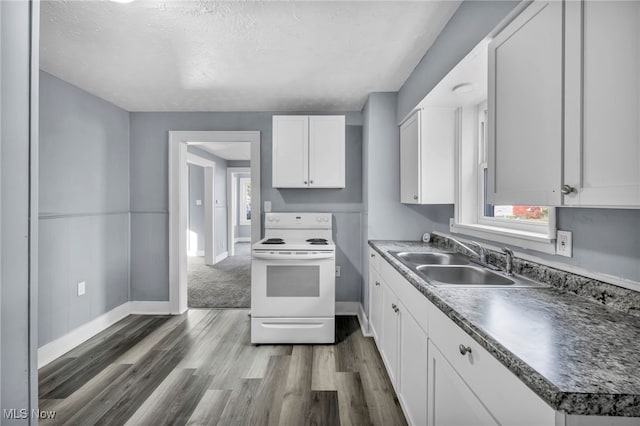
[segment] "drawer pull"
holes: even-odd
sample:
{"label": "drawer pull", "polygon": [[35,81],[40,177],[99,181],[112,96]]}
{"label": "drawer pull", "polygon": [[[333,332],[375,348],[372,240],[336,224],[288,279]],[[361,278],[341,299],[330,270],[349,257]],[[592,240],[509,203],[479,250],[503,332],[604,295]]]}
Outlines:
{"label": "drawer pull", "polygon": [[374,258],[375,256],[374,252],[373,254],[372,252],[370,255],[371,258]]}
{"label": "drawer pull", "polygon": [[375,285],[378,286],[380,285],[380,282],[379,281],[375,281]]}
{"label": "drawer pull", "polygon": [[392,304],[392,308],[396,314],[397,313],[399,312],[399,309],[396,304]]}
{"label": "drawer pull", "polygon": [[459,350],[462,355],[466,355],[468,353],[472,353],[472,348],[468,346],[465,346],[462,344],[459,345]]}

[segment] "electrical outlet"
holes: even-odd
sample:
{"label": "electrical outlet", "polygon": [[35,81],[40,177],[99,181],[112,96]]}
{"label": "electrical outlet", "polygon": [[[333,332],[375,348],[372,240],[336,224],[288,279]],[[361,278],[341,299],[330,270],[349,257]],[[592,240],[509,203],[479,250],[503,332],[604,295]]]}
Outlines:
{"label": "electrical outlet", "polygon": [[79,282],[77,285],[77,295],[80,296],[84,295],[86,292],[86,282],[82,281],[84,282]]}
{"label": "electrical outlet", "polygon": [[341,266],[336,266],[335,269],[335,275],[336,277],[340,277],[341,275]]}
{"label": "electrical outlet", "polygon": [[568,231],[557,231],[556,246],[556,254],[562,256],[568,257],[572,257],[572,233]]}
{"label": "electrical outlet", "polygon": [[455,223],[455,219],[454,218],[450,218],[449,221],[449,231],[452,232],[453,232],[453,227]]}
{"label": "electrical outlet", "polygon": [[268,213],[269,211],[270,213],[272,208],[271,201],[264,201],[264,212]]}
{"label": "electrical outlet", "polygon": [[197,206],[201,206],[202,204],[202,200],[196,200],[195,203]]}

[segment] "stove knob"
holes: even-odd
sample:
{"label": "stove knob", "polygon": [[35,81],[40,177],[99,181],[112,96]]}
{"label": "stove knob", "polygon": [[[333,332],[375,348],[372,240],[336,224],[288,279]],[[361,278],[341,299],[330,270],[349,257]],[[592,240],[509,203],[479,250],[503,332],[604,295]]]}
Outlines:
{"label": "stove knob", "polygon": [[322,217],[321,216],[317,216],[316,219],[317,222],[321,222],[322,221]]}
{"label": "stove knob", "polygon": [[326,215],[323,219],[324,222],[328,222],[329,220],[327,216]]}

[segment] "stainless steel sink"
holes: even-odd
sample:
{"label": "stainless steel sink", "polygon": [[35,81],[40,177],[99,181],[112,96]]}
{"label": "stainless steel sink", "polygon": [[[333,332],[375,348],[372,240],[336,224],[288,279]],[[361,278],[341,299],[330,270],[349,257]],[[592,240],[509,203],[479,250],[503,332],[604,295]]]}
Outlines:
{"label": "stainless steel sink", "polygon": [[417,265],[466,265],[470,263],[469,258],[466,256],[456,253],[447,253],[403,252],[392,252],[390,254],[406,264]]}
{"label": "stainless steel sink", "polygon": [[510,288],[531,287],[549,287],[546,285],[517,275],[507,276],[490,270],[482,266],[478,266],[468,257],[458,253],[418,252],[406,252],[390,251],[389,253],[407,267],[416,273],[433,286],[442,287]]}
{"label": "stainless steel sink", "polygon": [[479,286],[510,286],[515,284],[515,281],[505,276],[493,272],[486,269],[473,266],[443,266],[421,265],[416,268],[419,273],[424,276],[435,285],[441,284],[450,285]]}

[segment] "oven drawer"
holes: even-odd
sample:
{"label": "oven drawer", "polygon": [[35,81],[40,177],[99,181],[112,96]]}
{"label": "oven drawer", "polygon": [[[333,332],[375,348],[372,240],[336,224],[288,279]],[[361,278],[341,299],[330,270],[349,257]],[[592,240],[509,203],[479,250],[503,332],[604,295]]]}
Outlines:
{"label": "oven drawer", "polygon": [[251,342],[255,344],[260,343],[268,344],[281,343],[291,344],[304,343],[334,343],[335,339],[335,320],[333,317],[329,318],[260,318],[252,317],[251,324]]}

